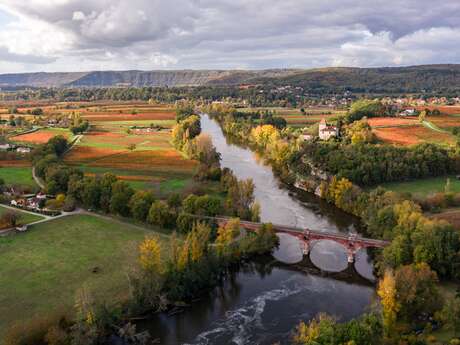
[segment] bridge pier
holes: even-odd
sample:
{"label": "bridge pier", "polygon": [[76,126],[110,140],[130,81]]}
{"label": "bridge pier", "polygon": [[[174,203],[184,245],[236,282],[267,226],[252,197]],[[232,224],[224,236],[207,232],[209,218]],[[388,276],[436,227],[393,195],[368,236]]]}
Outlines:
{"label": "bridge pier", "polygon": [[348,250],[347,256],[347,260],[349,264],[353,264],[355,260],[355,254],[353,250]]}
{"label": "bridge pier", "polygon": [[308,256],[310,252],[310,243],[309,241],[301,240],[301,248],[303,256]]}

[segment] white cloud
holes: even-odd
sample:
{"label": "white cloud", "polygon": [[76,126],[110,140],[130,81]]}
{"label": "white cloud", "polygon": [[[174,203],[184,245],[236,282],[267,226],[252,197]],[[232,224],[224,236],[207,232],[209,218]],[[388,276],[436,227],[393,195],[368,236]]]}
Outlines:
{"label": "white cloud", "polygon": [[[0,61],[13,61],[22,66],[21,70],[153,69],[162,68],[252,68],[338,66],[375,66],[446,62],[460,62],[460,22],[460,3],[455,0],[447,0],[433,4],[432,0],[376,0],[371,2],[364,0],[336,0],[320,2],[313,0],[64,0],[0,0],[0,7],[17,18],[0,29]],[[0,72],[11,72],[11,65],[0,63]]]}

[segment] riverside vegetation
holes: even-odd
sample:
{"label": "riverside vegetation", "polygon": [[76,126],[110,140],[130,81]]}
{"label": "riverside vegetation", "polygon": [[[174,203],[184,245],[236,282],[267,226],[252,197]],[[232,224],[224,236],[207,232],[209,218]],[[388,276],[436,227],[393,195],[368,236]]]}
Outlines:
{"label": "riverside vegetation", "polygon": [[458,151],[454,148],[450,149],[427,144],[406,148],[400,148],[374,144],[369,140],[368,127],[360,121],[365,122],[364,115],[374,111],[375,103],[362,102],[350,110],[345,119],[339,119],[339,126],[343,122],[343,136],[338,142],[325,142],[315,141],[304,143],[287,128],[280,129],[240,113],[229,105],[215,103],[202,109],[219,121],[225,133],[236,140],[243,140],[260,153],[282,180],[317,194],[339,208],[360,217],[370,237],[388,239],[392,243],[376,256],[375,264],[376,272],[380,279],[377,292],[381,300],[382,309],[345,324],[339,324],[332,317],[321,315],[307,324],[301,323],[294,333],[293,342],[299,344],[422,344],[428,341],[430,329],[442,327],[451,334],[452,344],[456,344],[455,336],[460,336],[460,295],[444,302],[440,292],[439,279],[446,281],[459,279],[460,255],[460,234],[447,222],[428,218],[423,214],[420,206],[405,196],[381,188],[371,189],[367,188],[378,182],[439,175],[458,171]]}
{"label": "riverside vegetation", "polygon": [[[143,344],[153,339],[146,333],[138,333],[129,321],[131,317],[146,315],[189,302],[217,284],[236,266],[245,258],[270,252],[278,240],[270,224],[266,224],[256,233],[240,234],[239,219],[258,220],[259,209],[254,200],[254,186],[251,180],[239,181],[230,170],[220,168],[220,157],[208,137],[200,133],[199,118],[190,113],[181,117],[178,109],[178,120],[173,132],[172,140],[177,147],[192,158],[198,159],[200,163],[195,179],[220,181],[221,195],[189,195],[182,201],[179,195],[172,195],[166,200],[158,200],[151,191],[134,191],[126,182],[117,180],[116,176],[107,173],[102,176],[86,176],[78,169],[65,165],[62,159],[69,146],[65,138],[57,136],[37,148],[32,155],[36,174],[44,180],[47,192],[63,195],[60,199],[62,208],[70,210],[80,205],[96,211],[167,229],[177,229],[170,236],[169,243],[165,248],[156,236],[148,236],[138,247],[137,262],[128,273],[130,292],[128,298],[118,303],[108,303],[97,300],[87,287],[82,287],[76,298],[74,317],[57,312],[45,315],[38,315],[28,322],[17,323],[8,330],[5,339],[5,344],[104,344],[111,339],[117,339],[130,344]],[[197,216],[213,216],[224,213],[233,218],[226,225],[220,226],[208,221],[197,221]]]}

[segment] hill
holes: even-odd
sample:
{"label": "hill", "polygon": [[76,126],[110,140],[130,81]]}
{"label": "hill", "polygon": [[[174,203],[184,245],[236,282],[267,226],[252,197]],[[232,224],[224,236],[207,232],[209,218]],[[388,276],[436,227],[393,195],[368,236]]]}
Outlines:
{"label": "hill", "polygon": [[353,68],[349,67],[310,69],[234,70],[181,70],[159,71],[101,71],[57,73],[46,73],[0,74],[0,86],[5,88],[25,86],[38,87],[104,87],[127,86],[137,87],[150,86],[174,86],[235,85],[246,83],[280,86],[285,85],[298,86],[314,92],[341,92],[347,90],[355,92],[385,93],[394,92],[455,91],[460,90],[460,65],[432,65],[401,67],[363,68]]}

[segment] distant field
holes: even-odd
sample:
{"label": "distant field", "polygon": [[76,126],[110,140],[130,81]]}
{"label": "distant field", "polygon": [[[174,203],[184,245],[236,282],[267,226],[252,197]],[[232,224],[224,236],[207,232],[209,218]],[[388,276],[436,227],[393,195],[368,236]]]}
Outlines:
{"label": "distant field", "polygon": [[450,188],[452,192],[460,192],[460,180],[457,180],[455,176],[444,176],[442,177],[438,177],[422,179],[404,182],[399,182],[383,184],[382,186],[387,189],[397,192],[409,192],[413,194],[417,194],[422,196],[426,196],[432,193],[443,192],[448,178],[450,179]]}
{"label": "distant field", "polygon": [[4,180],[6,184],[14,184],[23,185],[35,188],[36,184],[32,176],[32,170],[30,166],[28,167],[2,166],[2,162],[0,160],[0,178]]}
{"label": "distant field", "polygon": [[22,211],[18,209],[13,211],[12,210],[1,205],[0,206],[0,218],[4,213],[11,212],[15,212],[19,214],[20,215],[19,224],[23,225],[28,224],[45,218],[41,216],[37,214],[37,215],[32,214],[25,212]]}
{"label": "distant field", "polygon": [[[38,313],[45,313],[55,310],[71,310],[74,303],[77,290],[84,286],[88,287],[95,298],[113,303],[128,296],[128,284],[125,271],[136,260],[134,248],[148,235],[154,234],[154,232],[126,224],[87,215],[75,215],[32,226],[28,232],[0,239],[0,339],[7,326],[16,320],[26,320]],[[92,272],[95,267],[99,268],[97,273]],[[164,244],[161,248],[168,248]]]}
{"label": "distant field", "polygon": [[374,118],[370,118],[367,120],[369,125],[372,127],[393,127],[407,125],[417,125],[419,124],[418,117],[378,117]]}
{"label": "distant field", "polygon": [[460,115],[441,115],[439,116],[430,116],[428,117],[429,121],[433,123],[437,126],[444,129],[450,129],[454,127],[460,127]]}
{"label": "distant field", "polygon": [[425,142],[443,144],[455,144],[455,139],[451,134],[437,131],[431,129],[426,127],[421,124],[416,125],[396,126],[374,127],[373,132],[379,140],[392,144],[407,145],[419,144]]}
{"label": "distant field", "polygon": [[302,127],[309,126],[320,121],[323,118],[327,118],[326,119],[339,116],[339,115],[343,115],[347,112],[344,110],[339,110],[327,107],[323,107],[305,108],[305,114],[302,113],[299,108],[266,107],[259,107],[255,108],[246,108],[238,109],[239,111],[248,112],[262,111],[261,112],[267,111],[272,112],[275,116],[279,116],[284,118],[289,126],[296,127]]}
{"label": "distant field", "polygon": [[453,225],[453,227],[459,230],[460,230],[460,210],[458,209],[455,209],[451,210],[446,210],[440,213],[434,214],[432,218],[446,221]]}
{"label": "distant field", "polygon": [[[128,181],[135,189],[152,189],[161,193],[178,192],[193,185],[192,177],[198,163],[185,157],[171,145],[171,134],[170,130],[175,123],[175,114],[172,109],[164,106],[141,104],[120,104],[105,106],[91,107],[82,112],[82,116],[88,119],[92,126],[90,132],[86,133],[80,142],[66,155],[65,160],[70,165],[78,166],[88,175],[102,174],[108,172],[116,174],[120,179]],[[132,126],[148,127],[153,126],[161,126],[163,129],[150,132],[136,131]]]}
{"label": "distant field", "polygon": [[61,135],[70,140],[72,137],[72,133],[68,129],[54,128],[47,128],[45,129],[41,129],[37,131],[31,133],[15,136],[11,138],[12,141],[25,143],[32,144],[42,144],[48,142],[48,140],[56,136]]}
{"label": "distant field", "polygon": [[416,107],[419,111],[427,109],[433,110],[435,109],[439,110],[442,114],[446,114],[450,115],[455,114],[460,114],[460,106],[453,106],[435,105],[429,105],[425,106],[418,106]]}

